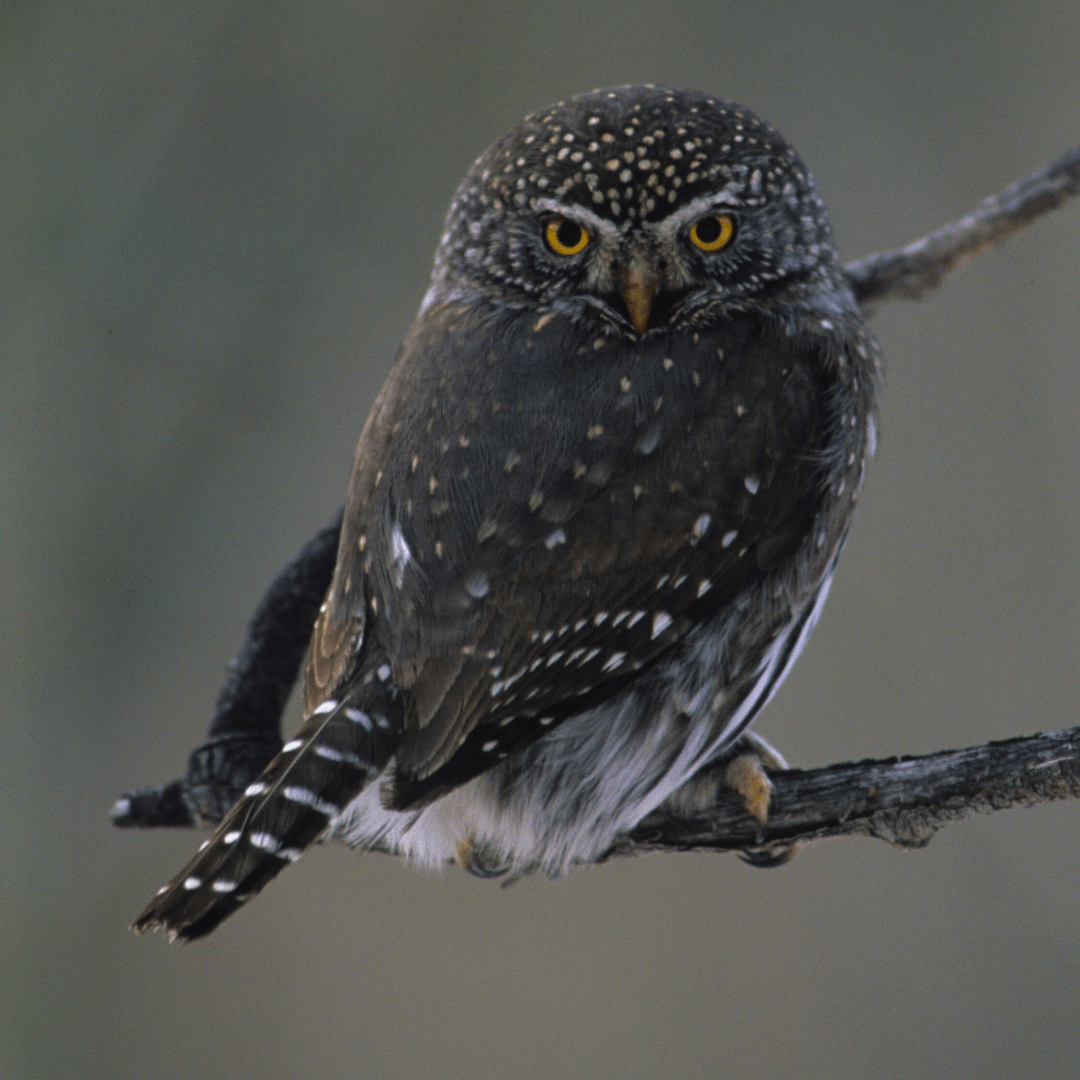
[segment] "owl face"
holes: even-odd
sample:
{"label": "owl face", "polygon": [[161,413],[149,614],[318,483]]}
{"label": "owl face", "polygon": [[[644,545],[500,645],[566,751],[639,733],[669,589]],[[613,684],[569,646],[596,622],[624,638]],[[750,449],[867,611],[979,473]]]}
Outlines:
{"label": "owl face", "polygon": [[448,215],[425,307],[480,295],[536,310],[556,310],[640,334],[684,324],[705,308],[722,313],[742,309],[785,281],[809,278],[818,268],[834,264],[826,213],[806,168],[782,137],[743,108],[687,91],[643,87],[593,91],[524,119],[480,157],[461,184]]}

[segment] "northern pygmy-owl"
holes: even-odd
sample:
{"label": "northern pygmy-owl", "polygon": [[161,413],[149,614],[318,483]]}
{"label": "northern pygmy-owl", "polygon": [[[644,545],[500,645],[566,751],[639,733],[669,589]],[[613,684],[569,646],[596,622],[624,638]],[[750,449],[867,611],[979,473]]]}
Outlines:
{"label": "northern pygmy-owl", "polygon": [[210,840],[134,923],[191,939],[207,934],[319,836],[391,849],[433,865],[456,859],[477,873],[559,871],[594,858],[708,765],[730,754],[804,646],[825,600],[873,441],[876,352],[829,241],[827,215],[804,165],[783,138],[745,109],[694,92],[626,86],[578,96],[522,120],[478,159],[456,192],[435,258],[432,283],[359,439],[334,578],[315,626],[304,681],[304,724],[223,820]]}

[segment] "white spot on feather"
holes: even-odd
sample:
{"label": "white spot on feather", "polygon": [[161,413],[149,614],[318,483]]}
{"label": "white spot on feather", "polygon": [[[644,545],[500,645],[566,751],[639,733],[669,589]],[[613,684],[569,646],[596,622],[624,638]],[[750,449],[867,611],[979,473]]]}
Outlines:
{"label": "white spot on feather", "polygon": [[486,574],[481,572],[476,572],[467,577],[464,582],[465,591],[470,595],[477,599],[481,599],[486,596],[490,588],[489,580]]}
{"label": "white spot on feather", "polygon": [[646,456],[652,453],[656,448],[659,443],[661,435],[660,429],[658,425],[654,425],[642,435],[635,445],[635,450],[639,453]]}
{"label": "white spot on feather", "polygon": [[392,527],[391,542],[391,556],[394,569],[394,583],[397,588],[402,589],[405,569],[412,557],[411,549],[404,536],[400,526],[396,521]]}
{"label": "white spot on feather", "polygon": [[282,789],[282,796],[288,801],[303,805],[329,817],[336,815],[340,808],[322,799],[314,792],[306,788],[295,786],[289,786]]}
{"label": "white spot on feather", "polygon": [[339,763],[349,764],[364,771],[369,771],[368,763],[364,761],[356,754],[339,750],[333,747],[322,744],[316,744],[314,748],[315,755],[327,760]]}
{"label": "white spot on feather", "polygon": [[372,729],[372,724],[370,719],[367,714],[360,710],[351,707],[345,709],[345,715],[350,721],[360,724],[365,730],[370,732]]}

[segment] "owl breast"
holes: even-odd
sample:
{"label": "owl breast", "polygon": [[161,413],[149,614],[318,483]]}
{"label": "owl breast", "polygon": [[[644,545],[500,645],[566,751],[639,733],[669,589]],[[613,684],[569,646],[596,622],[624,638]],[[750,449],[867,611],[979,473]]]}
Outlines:
{"label": "owl breast", "polygon": [[[832,342],[767,330],[753,315],[643,337],[605,332],[601,325],[583,345],[579,322],[559,314],[529,319],[512,313],[482,331],[450,307],[425,321],[430,338],[417,339],[393,402],[384,403],[357,456],[379,477],[356,527],[378,632],[410,699],[405,735],[394,765],[391,804],[401,811],[431,803],[502,760],[512,774],[523,751],[540,738],[547,748],[567,744],[567,723],[593,731],[647,697],[659,709],[665,662],[701,651],[702,686],[728,680],[720,659],[750,595],[782,571],[791,596],[763,602],[771,628],[745,659],[748,670],[761,668],[760,657],[811,608],[837,549],[842,513],[829,517],[831,444],[848,435],[837,415],[843,382]],[[710,728],[722,732],[738,708],[734,703],[717,711]],[[811,543],[815,524],[826,540]]]}

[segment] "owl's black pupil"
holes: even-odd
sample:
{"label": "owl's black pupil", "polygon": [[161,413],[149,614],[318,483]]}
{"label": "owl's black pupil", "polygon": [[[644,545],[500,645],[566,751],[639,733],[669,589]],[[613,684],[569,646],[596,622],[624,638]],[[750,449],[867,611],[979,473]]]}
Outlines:
{"label": "owl's black pupil", "polygon": [[699,222],[696,227],[698,239],[703,243],[710,244],[716,241],[720,237],[721,231],[720,221],[715,217],[710,217]]}
{"label": "owl's black pupil", "polygon": [[580,226],[570,221],[563,221],[559,226],[556,233],[557,240],[563,246],[569,248],[573,248],[580,242],[582,230]]}

